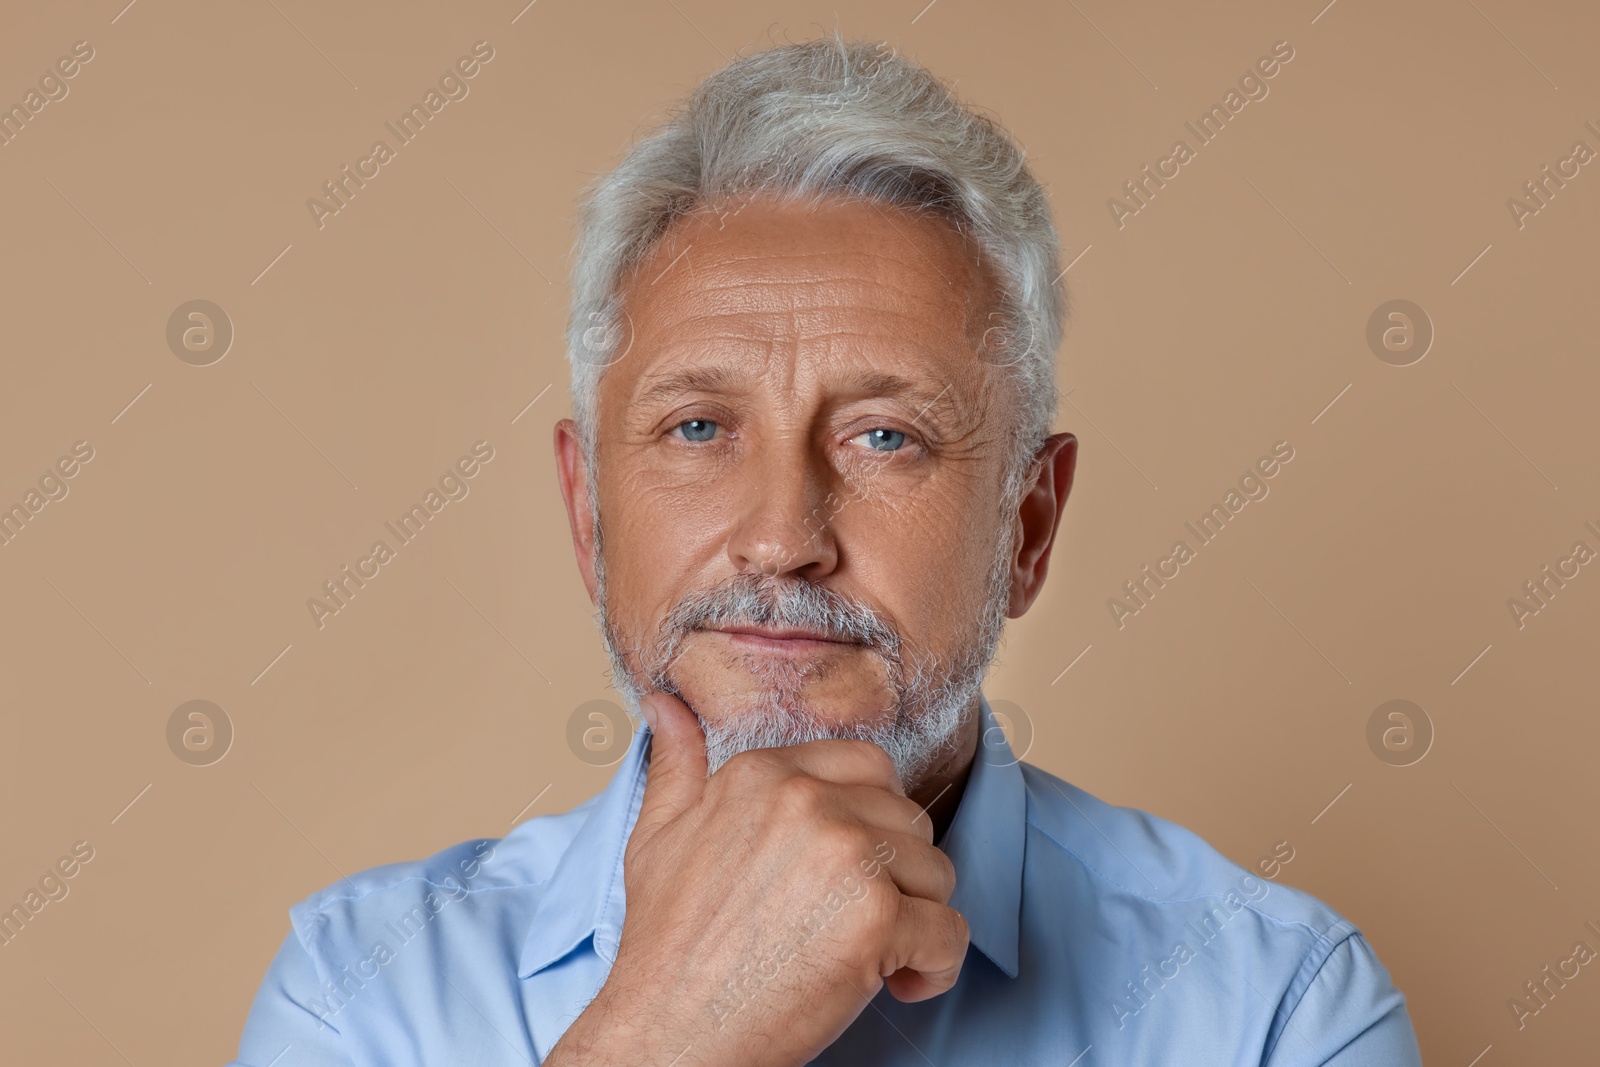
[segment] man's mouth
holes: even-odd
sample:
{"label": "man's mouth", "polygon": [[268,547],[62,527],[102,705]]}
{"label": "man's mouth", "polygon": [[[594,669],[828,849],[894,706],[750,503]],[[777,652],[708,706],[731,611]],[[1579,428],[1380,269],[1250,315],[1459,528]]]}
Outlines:
{"label": "man's mouth", "polygon": [[860,641],[832,636],[822,632],[803,628],[755,625],[734,625],[724,627],[706,628],[706,632],[722,634],[732,645],[746,649],[801,655],[837,652],[847,648],[865,647]]}

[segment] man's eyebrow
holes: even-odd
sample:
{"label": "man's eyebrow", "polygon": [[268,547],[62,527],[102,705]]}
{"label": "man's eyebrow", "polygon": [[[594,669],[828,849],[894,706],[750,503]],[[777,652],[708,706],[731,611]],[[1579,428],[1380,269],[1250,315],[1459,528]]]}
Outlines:
{"label": "man's eyebrow", "polygon": [[726,367],[718,366],[683,367],[643,381],[634,401],[634,405],[642,407],[690,392],[710,392],[725,391],[733,386],[736,376]]}
{"label": "man's eyebrow", "polygon": [[923,382],[882,371],[870,371],[854,376],[851,380],[851,385],[860,392],[868,395],[900,397],[915,405],[918,413],[912,421],[918,421],[924,417],[937,417],[936,408],[945,409],[951,406],[950,401],[944,401],[951,389],[949,383],[935,389],[937,383]]}
{"label": "man's eyebrow", "polygon": [[[842,384],[846,391],[865,396],[900,397],[915,405],[918,417],[938,417],[935,408],[947,408],[950,385],[919,381],[889,372],[868,369],[849,376]],[[739,388],[741,376],[726,366],[681,367],[644,380],[632,403],[642,408],[692,392],[728,392]]]}
{"label": "man's eyebrow", "polygon": [[854,375],[848,380],[854,390],[865,394],[877,396],[902,396],[914,399],[921,397],[932,400],[938,390],[929,390],[924,383],[919,383],[896,374],[874,370]]}

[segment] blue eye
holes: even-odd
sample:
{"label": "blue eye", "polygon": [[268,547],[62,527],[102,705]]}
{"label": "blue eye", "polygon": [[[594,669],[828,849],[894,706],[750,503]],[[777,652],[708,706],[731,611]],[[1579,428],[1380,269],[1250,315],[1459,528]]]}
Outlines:
{"label": "blue eye", "polygon": [[905,432],[882,428],[878,428],[859,435],[866,439],[869,447],[875,450],[884,451],[892,451],[897,450],[905,443],[906,437]]}
{"label": "blue eye", "polygon": [[684,439],[694,442],[704,442],[713,439],[718,428],[718,424],[709,420],[696,419],[687,421],[674,428],[682,432]]}

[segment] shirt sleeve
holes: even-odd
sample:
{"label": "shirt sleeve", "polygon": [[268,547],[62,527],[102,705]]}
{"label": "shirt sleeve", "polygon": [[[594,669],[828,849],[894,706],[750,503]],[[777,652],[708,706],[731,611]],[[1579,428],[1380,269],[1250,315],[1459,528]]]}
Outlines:
{"label": "shirt sleeve", "polygon": [[338,1031],[318,1011],[317,1005],[325,1005],[327,998],[312,959],[292,930],[280,947],[259,988],[243,1030],[237,1058],[227,1067],[332,1067],[352,1067],[351,1061],[341,1050]]}
{"label": "shirt sleeve", "polygon": [[1296,1003],[1279,1009],[1288,1011],[1269,1046],[1262,1067],[1421,1067],[1420,1051],[1402,992],[1395,988],[1389,974],[1359,932],[1344,937],[1329,953]]}

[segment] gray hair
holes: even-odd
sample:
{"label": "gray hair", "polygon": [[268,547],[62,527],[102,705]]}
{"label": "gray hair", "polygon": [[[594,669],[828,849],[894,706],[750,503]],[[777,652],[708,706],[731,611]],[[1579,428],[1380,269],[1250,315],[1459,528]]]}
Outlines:
{"label": "gray hair", "polygon": [[1050,431],[1058,405],[1053,362],[1068,308],[1057,270],[1059,242],[1044,191],[1026,166],[1025,153],[997,123],[960,103],[942,80],[881,44],[843,41],[836,33],[743,56],[710,75],[665,123],[635,144],[617,168],[594,181],[583,194],[573,255],[568,343],[575,419],[591,473],[597,452],[598,384],[604,368],[622,357],[633,340],[619,299],[623,283],[675,220],[695,210],[769,193],[796,199],[853,198],[940,215],[976,242],[991,262],[998,288],[997,326],[985,334],[979,356],[1011,370],[1020,402],[1013,424],[1006,479],[1007,501],[1019,494],[1032,457]]}

